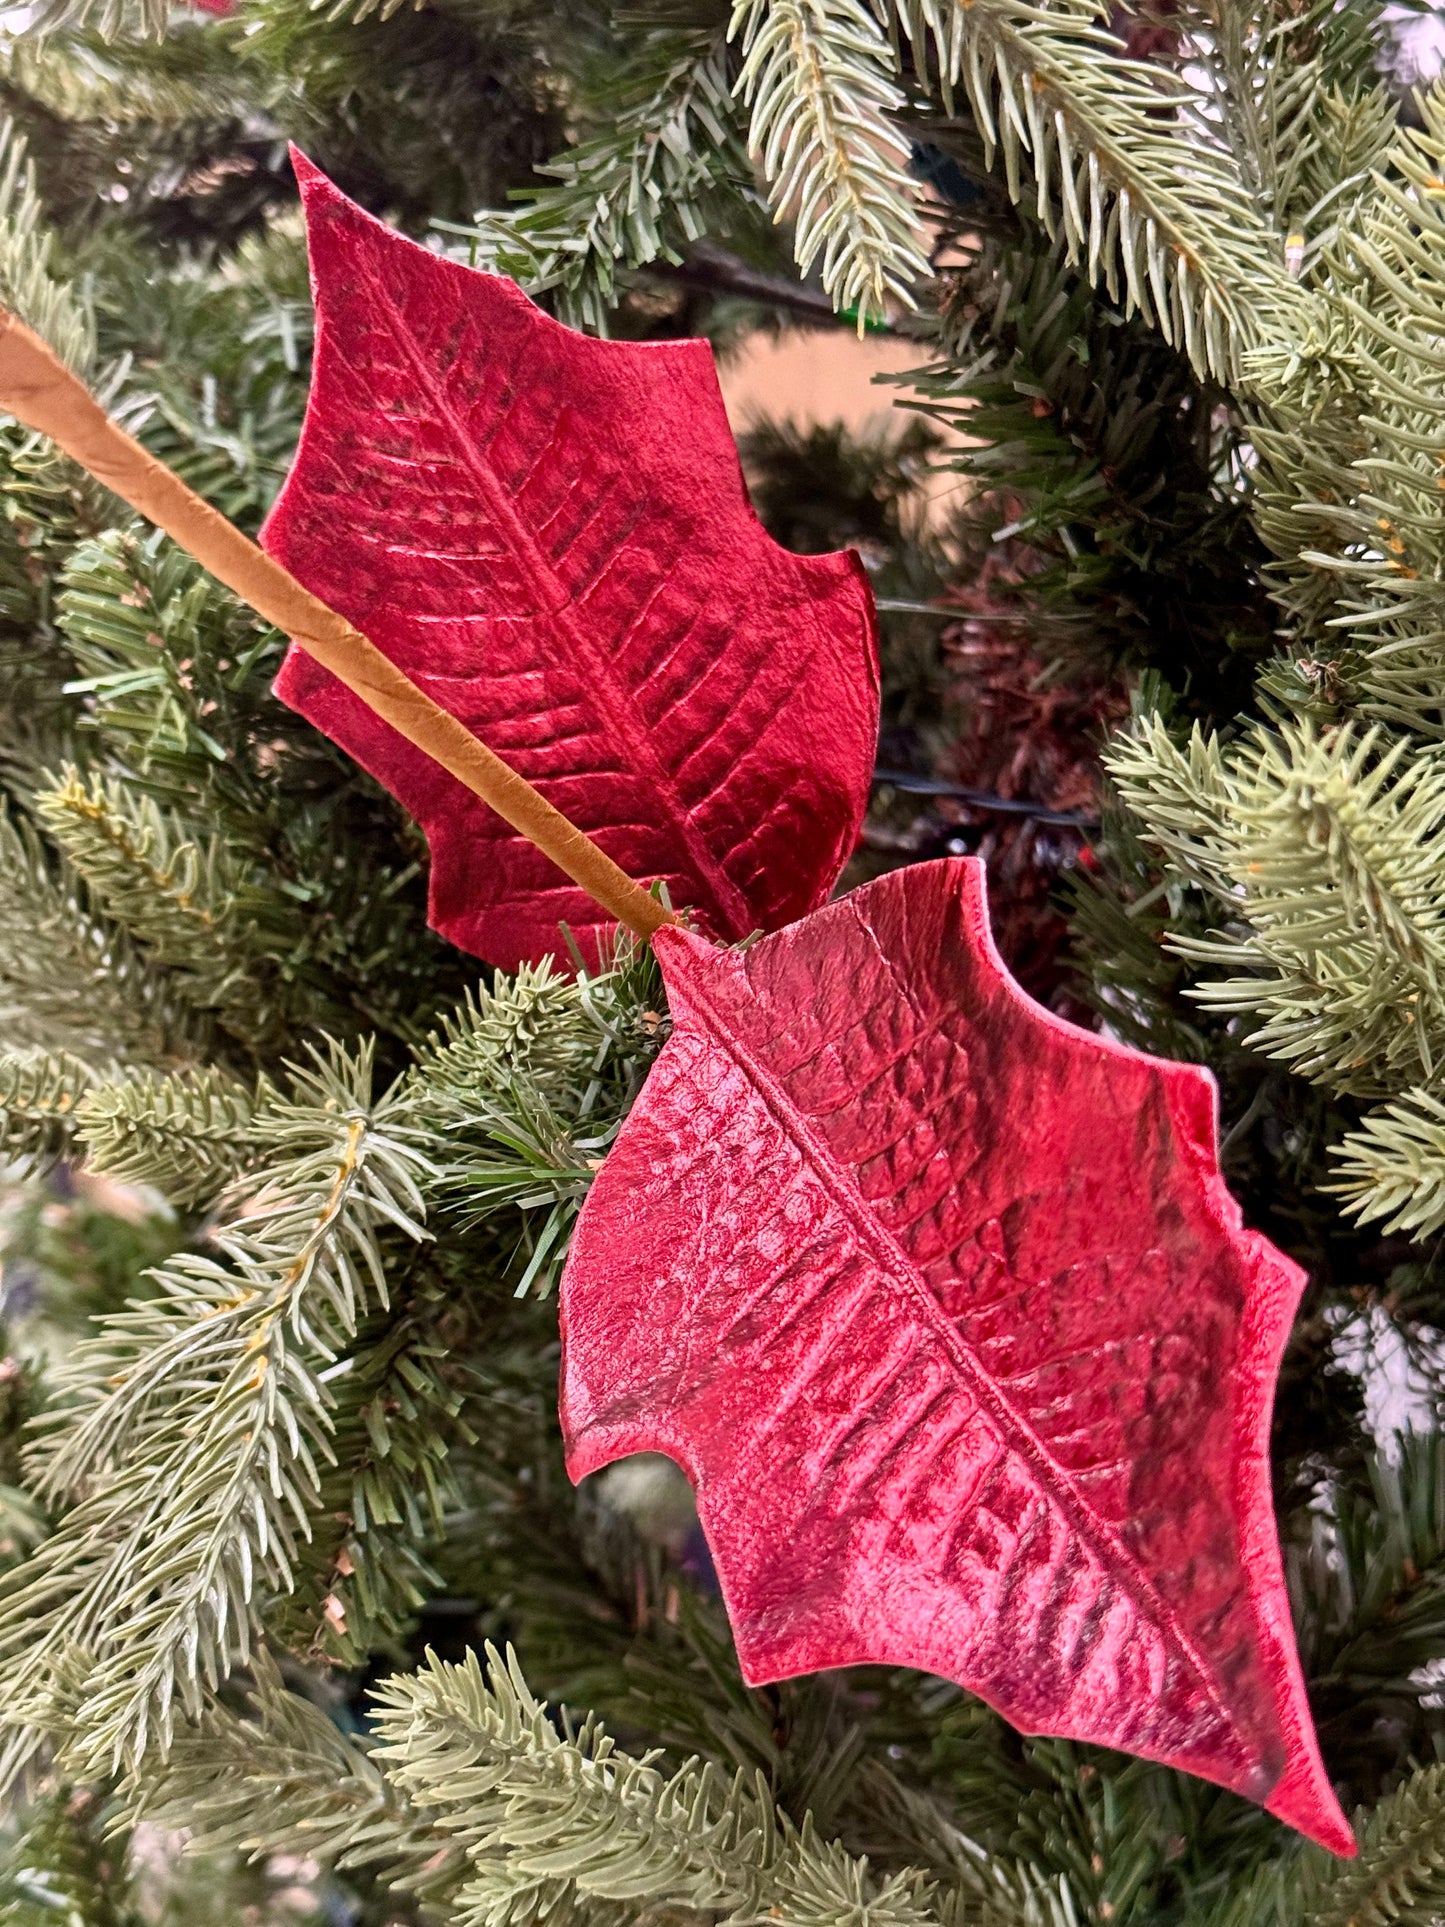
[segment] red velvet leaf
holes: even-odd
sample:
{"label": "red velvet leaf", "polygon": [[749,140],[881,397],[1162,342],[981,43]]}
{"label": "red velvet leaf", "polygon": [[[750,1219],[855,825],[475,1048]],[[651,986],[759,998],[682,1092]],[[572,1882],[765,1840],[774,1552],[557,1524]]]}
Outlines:
{"label": "red velvet leaf", "polygon": [[574,1478],[645,1448],[669,1453],[692,1477],[747,1678],[755,1683],[861,1661],[908,1664],[956,1679],[1022,1728],[1120,1747],[1231,1787],[1340,1853],[1354,1845],[1321,1764],[1296,1658],[1272,1512],[1268,1445],[1273,1383],[1304,1275],[1265,1240],[1243,1229],[1216,1162],[1214,1082],[1202,1068],[1159,1062],[1068,1025],[1029,1001],[1007,975],[988,935],[981,864],[919,865],[885,877],[742,953],[669,929],[655,939],[676,1027],[587,1199],[563,1282],[563,1424]]}
{"label": "red velvet leaf", "polygon": [[[729,938],[788,922],[824,900],[854,844],[868,795],[877,728],[877,657],[872,599],[856,555],[794,557],[771,542],[750,509],[706,342],[624,344],[586,339],[545,316],[510,282],[438,257],[371,219],[299,155],[319,328],[311,397],[295,464],[262,535],[263,545],[318,596],[337,609],[638,879],[665,878],[675,904],[695,906],[705,927]],[[392,789],[425,827],[432,850],[431,922],[452,941],[504,967],[559,949],[559,919],[595,948],[604,913],[452,777],[402,739],[298,648],[290,651],[276,690]]]}

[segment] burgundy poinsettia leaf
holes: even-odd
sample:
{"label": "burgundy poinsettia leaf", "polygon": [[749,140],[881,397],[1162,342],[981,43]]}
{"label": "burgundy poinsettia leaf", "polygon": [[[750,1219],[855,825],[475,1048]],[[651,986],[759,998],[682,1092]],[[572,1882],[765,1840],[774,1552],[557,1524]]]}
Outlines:
{"label": "burgundy poinsettia leaf", "polygon": [[1214,1083],[1202,1068],[1162,1063],[1066,1024],[1029,1001],[1007,975],[988,934],[982,865],[960,860],[897,871],[740,953],[669,928],[654,938],[676,1026],[590,1192],[563,1281],[563,1424],[574,1478],[641,1449],[669,1453],[692,1478],[746,1675],[753,1684],[859,1661],[909,1665],[954,1678],[1021,1728],[1119,1747],[1233,1788],[1342,1854],[1354,1844],[1322,1766],[1294,1648],[1271,1502],[1268,1438],[1275,1375],[1304,1276],[1241,1220],[1217,1167]]}
{"label": "burgundy poinsettia leaf", "polygon": [[[856,556],[794,557],[769,538],[750,509],[706,342],[631,344],[590,340],[548,318],[510,282],[438,257],[370,218],[299,155],[318,322],[312,393],[294,467],[262,534],[263,545],[639,880],[665,879],[673,901],[723,938],[780,926],[824,901],[855,842],[868,796],[878,721],[876,634],[871,595]],[[557,949],[562,920],[592,949],[604,925],[596,905],[448,773],[404,741],[312,659],[293,647],[276,690],[385,783],[423,824],[431,845],[431,922],[452,941],[505,968]]]}

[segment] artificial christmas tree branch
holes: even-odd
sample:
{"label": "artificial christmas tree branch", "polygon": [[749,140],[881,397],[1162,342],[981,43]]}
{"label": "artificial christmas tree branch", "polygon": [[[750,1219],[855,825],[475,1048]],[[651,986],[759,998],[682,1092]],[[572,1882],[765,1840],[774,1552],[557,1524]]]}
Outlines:
{"label": "artificial christmas tree branch", "polygon": [[412,681],[361,633],[310,592],[117,424],[43,341],[13,315],[0,309],[0,406],[28,427],[46,435],[79,464],[169,536],[266,620],[289,635],[401,735],[443,767],[533,843],[617,920],[645,939],[675,919],[660,901],[626,875],[598,846]]}

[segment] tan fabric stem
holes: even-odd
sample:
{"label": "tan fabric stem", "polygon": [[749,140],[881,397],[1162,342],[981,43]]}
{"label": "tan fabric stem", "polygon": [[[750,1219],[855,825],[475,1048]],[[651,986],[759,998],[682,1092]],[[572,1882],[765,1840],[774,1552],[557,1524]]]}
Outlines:
{"label": "tan fabric stem", "polygon": [[374,644],[311,593],[108,417],[81,381],[67,370],[44,342],[18,319],[0,308],[0,410],[49,437],[80,465],[167,534],[270,623],[291,637],[400,733],[485,801],[616,919],[644,938],[677,919],[522,778],[406,676]]}

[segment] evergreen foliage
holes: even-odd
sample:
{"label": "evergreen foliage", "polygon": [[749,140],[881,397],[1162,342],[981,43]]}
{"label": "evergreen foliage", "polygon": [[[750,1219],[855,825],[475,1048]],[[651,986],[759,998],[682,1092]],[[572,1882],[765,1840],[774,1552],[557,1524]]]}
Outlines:
{"label": "evergreen foliage", "polygon": [[[1249,1215],[1312,1274],[1278,1396],[1274,1479],[1301,1648],[1330,1771],[1360,1814],[1361,1859],[1337,1866],[1232,1797],[1157,1767],[1012,1731],[940,1681],[871,1669],[746,1689],[683,1482],[662,1463],[629,1462],[572,1491],[555,1429],[556,1282],[585,1192],[668,1031],[659,977],[629,943],[593,975],[544,964],[493,977],[425,930],[425,846],[394,802],[269,694],[284,642],[37,439],[0,422],[0,1746],[14,1815],[0,1854],[0,1922],[401,1921],[1031,1927],[1423,1927],[1441,1914],[1445,1834],[1445,1305],[1445,682],[1441,682],[1445,91],[1402,100],[1368,0],[1136,5],[1010,0],[605,0],[247,1],[223,17],[136,0],[50,0],[0,47],[0,292],[161,456],[253,533],[289,463],[305,405],[312,319],[285,139],[295,138],[370,208],[439,246],[516,275],[561,316],[600,332],[739,338],[825,307],[918,338],[902,397],[929,423],[868,438],[761,423],[745,444],[760,513],[794,547],[860,546],[884,606],[885,769],[864,866],[969,846],[991,858],[999,926],[1030,986],[1137,1045],[1217,1071],[1228,1174]],[[1035,741],[971,764],[986,659],[1091,756],[1112,718],[1111,789],[1030,816]],[[1009,919],[1070,871],[1072,965]],[[946,522],[919,506],[929,462],[959,475]]]}

